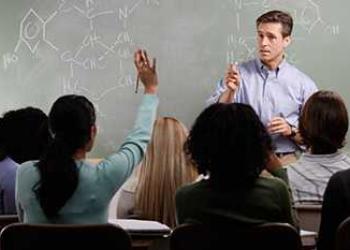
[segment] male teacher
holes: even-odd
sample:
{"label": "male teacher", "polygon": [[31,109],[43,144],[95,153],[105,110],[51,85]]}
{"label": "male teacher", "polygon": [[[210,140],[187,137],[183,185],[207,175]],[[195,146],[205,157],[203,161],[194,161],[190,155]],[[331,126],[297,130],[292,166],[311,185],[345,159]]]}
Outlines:
{"label": "male teacher", "polygon": [[296,160],[296,152],[298,148],[297,144],[302,142],[297,130],[299,115],[304,104],[309,96],[317,90],[315,83],[306,75],[286,61],[284,54],[291,41],[291,36],[293,25],[293,20],[290,14],[278,10],[274,10],[261,15],[256,21],[258,58],[236,65],[230,64],[224,78],[219,81],[215,93],[207,100],[207,104],[211,104],[217,102],[236,102],[245,103],[251,105],[257,113],[271,135],[276,148],[276,154],[279,158],[282,164],[288,164]]}

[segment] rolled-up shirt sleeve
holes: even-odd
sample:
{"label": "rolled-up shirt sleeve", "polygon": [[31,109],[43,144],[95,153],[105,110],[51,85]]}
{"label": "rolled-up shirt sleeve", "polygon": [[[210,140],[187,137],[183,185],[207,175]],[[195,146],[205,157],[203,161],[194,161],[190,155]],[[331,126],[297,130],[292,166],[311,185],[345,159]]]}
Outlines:
{"label": "rolled-up shirt sleeve", "polygon": [[220,97],[225,91],[227,88],[224,84],[223,79],[220,79],[217,83],[217,85],[214,93],[208,98],[206,102],[207,106],[209,106],[213,104],[218,102]]}

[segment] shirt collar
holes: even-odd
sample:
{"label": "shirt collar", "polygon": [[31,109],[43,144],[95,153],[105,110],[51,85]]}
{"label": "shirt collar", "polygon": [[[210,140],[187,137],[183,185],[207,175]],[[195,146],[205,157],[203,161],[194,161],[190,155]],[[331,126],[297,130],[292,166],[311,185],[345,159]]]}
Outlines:
{"label": "shirt collar", "polygon": [[[263,75],[267,75],[267,74],[272,71],[268,69],[264,63],[258,58],[256,58],[256,62],[259,72]],[[274,71],[276,75],[277,78],[279,73],[284,67],[285,67],[287,63],[285,58],[284,56],[281,62],[278,66]]]}
{"label": "shirt collar", "polygon": [[346,158],[346,154],[343,151],[339,150],[337,152],[330,154],[311,154],[310,152],[306,152],[302,154],[300,158],[302,158],[308,161],[319,162],[331,162],[340,161],[345,158]]}

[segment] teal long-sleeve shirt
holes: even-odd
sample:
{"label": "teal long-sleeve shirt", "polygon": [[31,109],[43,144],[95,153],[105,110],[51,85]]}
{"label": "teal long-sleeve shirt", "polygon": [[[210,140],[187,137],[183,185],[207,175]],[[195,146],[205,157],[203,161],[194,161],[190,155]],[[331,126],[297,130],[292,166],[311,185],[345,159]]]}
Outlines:
{"label": "teal long-sleeve shirt", "polygon": [[141,103],[133,130],[130,132],[125,141],[117,152],[102,160],[97,166],[93,166],[84,160],[77,160],[76,164],[79,171],[79,182],[75,191],[72,196],[61,209],[57,219],[51,220],[46,217],[32,188],[37,184],[40,179],[39,171],[35,165],[37,161],[32,161],[24,163],[18,168],[16,179],[16,201],[17,207],[23,209],[23,221],[26,223],[63,223],[72,224],[107,223],[108,219],[108,205],[114,194],[130,175],[135,167],[141,161],[151,136],[153,125],[156,115],[156,111],[158,104],[158,98],[154,95],[145,94]]}

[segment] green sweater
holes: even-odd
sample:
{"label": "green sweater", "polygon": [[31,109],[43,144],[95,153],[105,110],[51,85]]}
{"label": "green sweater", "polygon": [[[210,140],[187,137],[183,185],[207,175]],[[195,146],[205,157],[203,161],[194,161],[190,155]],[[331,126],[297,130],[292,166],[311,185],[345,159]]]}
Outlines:
{"label": "green sweater", "polygon": [[39,171],[35,165],[36,161],[27,162],[21,165],[17,171],[16,190],[16,199],[17,207],[23,209],[23,221],[27,223],[74,223],[78,224],[99,223],[107,223],[108,219],[108,205],[114,194],[130,175],[135,167],[141,160],[143,156],[150,138],[156,114],[158,99],[155,95],[145,95],[139,109],[136,121],[133,130],[130,132],[125,141],[118,151],[106,158],[96,166],[92,166],[86,161],[83,160],[75,162],[79,171],[79,182],[75,191],[72,196],[60,210],[58,219],[54,220],[48,219],[44,214],[33,190],[33,186],[40,180]]}
{"label": "green sweater", "polygon": [[207,179],[181,188],[177,191],[176,198],[177,217],[180,224],[190,221],[194,221],[214,223],[219,220],[222,221],[233,221],[238,223],[249,224],[259,224],[269,222],[285,222],[297,226],[293,219],[291,208],[290,196],[287,185],[283,181],[278,178],[272,177],[259,177],[256,181],[255,185],[248,190],[236,189],[224,192],[220,192],[212,189]]}

